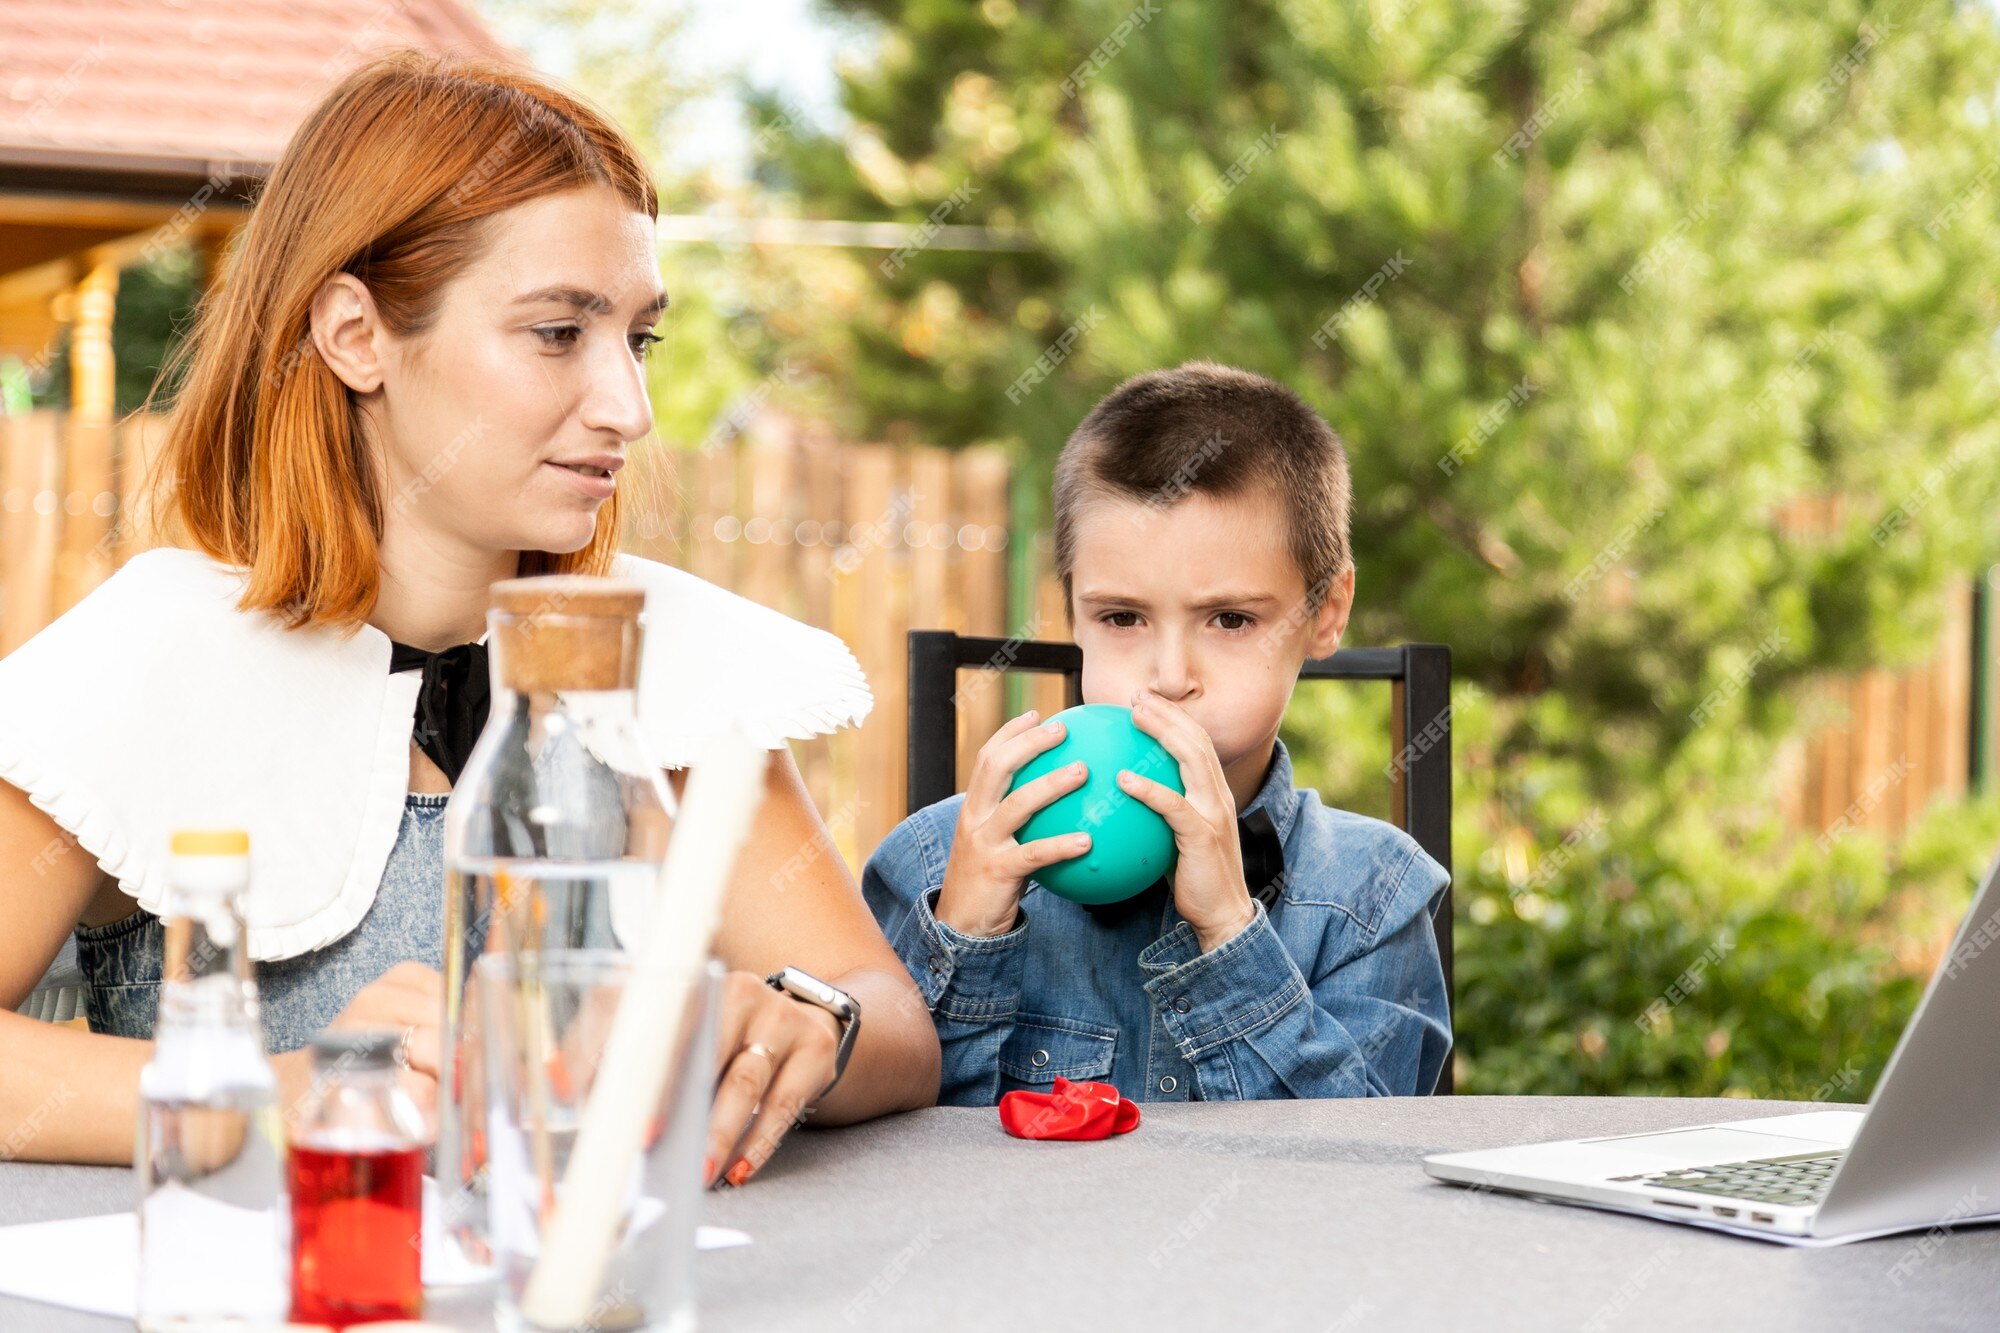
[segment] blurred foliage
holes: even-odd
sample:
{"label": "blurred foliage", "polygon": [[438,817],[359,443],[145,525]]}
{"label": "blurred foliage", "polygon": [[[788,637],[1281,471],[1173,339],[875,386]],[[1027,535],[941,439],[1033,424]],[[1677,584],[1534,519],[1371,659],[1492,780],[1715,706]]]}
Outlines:
{"label": "blurred foliage", "polygon": [[[200,261],[192,247],[182,244],[163,246],[152,260],[121,270],[113,316],[112,344],[115,369],[115,411],[122,416],[142,406],[172,347],[191,321],[200,293]],[[69,343],[65,332],[44,372],[32,386],[33,407],[67,406],[70,400]]]}
{"label": "blurred foliage", "polygon": [[[1933,644],[1942,587],[1995,556],[1990,514],[2000,493],[1993,174],[2000,37],[1984,7],[1926,4],[1314,2],[827,0],[832,13],[878,25],[877,59],[845,73],[846,132],[778,137],[764,169],[774,192],[818,216],[981,225],[1033,234],[1028,253],[921,252],[903,268],[851,256],[863,305],[816,321],[793,345],[836,366],[849,429],[953,444],[999,438],[1041,474],[1089,404],[1129,373],[1203,356],[1291,383],[1338,427],[1354,461],[1359,592],[1349,643],[1448,642],[1463,695],[1457,714],[1460,1056],[1471,1091],[1736,1091],[1811,1096],[1853,1064],[1837,1098],[1863,1095],[2000,829],[1993,805],[1939,811],[1899,849],[1853,834],[1824,850],[1779,829],[1767,777],[1817,674],[1906,661]],[[1302,778],[1367,809],[1387,740],[1365,695],[1315,688],[1293,710]],[[1093,325],[1047,381],[1008,397],[1037,356],[1080,318]],[[1698,986],[1657,1023],[1640,1017],[1712,950]],[[1830,522],[1802,525],[1793,506],[1837,495]]]}

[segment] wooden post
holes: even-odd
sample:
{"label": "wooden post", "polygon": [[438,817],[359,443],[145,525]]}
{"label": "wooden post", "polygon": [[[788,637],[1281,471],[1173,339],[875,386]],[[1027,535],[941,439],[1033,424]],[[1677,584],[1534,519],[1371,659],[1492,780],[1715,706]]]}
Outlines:
{"label": "wooden post", "polygon": [[[956,492],[959,497],[959,525],[956,536],[964,586],[965,634],[1008,636],[1008,564],[1005,551],[993,549],[986,538],[991,529],[1005,530],[1009,515],[1009,459],[999,448],[982,447],[961,452],[958,459]],[[959,774],[967,774],[979,749],[1006,718],[1006,690],[998,686],[998,678],[990,675],[965,682],[965,696],[959,712]]]}
{"label": "wooden post", "polygon": [[721,445],[694,453],[689,460],[691,479],[687,568],[698,577],[722,587],[734,589],[737,543],[724,537],[734,525],[737,458],[738,450],[732,445]]}
{"label": "wooden post", "polygon": [[948,591],[955,547],[953,515],[952,454],[944,449],[926,447],[912,450],[909,462],[912,532],[916,539],[910,549],[910,608],[909,629],[962,629],[961,623],[954,621]]}
{"label": "wooden post", "polygon": [[775,540],[779,528],[789,528],[788,499],[797,494],[793,473],[793,428],[789,418],[772,412],[760,412],[752,419],[743,437],[747,459],[747,498],[738,510],[742,520],[742,593],[756,602],[792,615],[795,590],[790,585],[786,548]]}
{"label": "wooden post", "polygon": [[235,229],[220,230],[203,228],[196,232],[194,244],[201,261],[201,284],[204,297],[214,296],[227,281],[228,247]]}
{"label": "wooden post", "polygon": [[0,513],[7,521],[0,525],[0,582],[6,590],[5,604],[0,606],[0,656],[37,634],[52,618],[59,533],[60,414],[46,410],[0,421],[0,430],[4,430],[4,452],[0,452]]}
{"label": "wooden post", "polygon": [[1936,737],[1933,747],[1936,787],[1955,800],[1967,794],[1970,765],[1969,745],[1972,710],[1972,654],[1974,601],[1971,581],[1956,582],[1947,590],[1947,611],[1935,674],[1940,684],[1935,713]]}
{"label": "wooden post", "polygon": [[116,569],[133,555],[164,543],[163,520],[151,507],[149,483],[171,419],[166,412],[134,413],[116,426],[118,464],[115,507],[106,544],[112,569]]}
{"label": "wooden post", "polygon": [[70,354],[72,405],[65,431],[66,477],[58,483],[59,511],[56,521],[62,530],[52,614],[60,615],[100,582],[111,570],[106,540],[115,503],[112,491],[114,465],[112,425],[116,409],[116,382],[112,337],[119,273],[116,264],[100,262],[91,267],[76,288]]}
{"label": "wooden post", "polygon": [[[1054,575],[1051,552],[1036,545],[1036,535],[1023,531],[1016,525],[1012,530],[1016,540],[1029,547],[1035,568],[1033,614],[1028,623],[1036,640],[1051,642],[1073,642],[1064,612],[1061,587]],[[1062,678],[1051,675],[1038,674],[1030,678],[1029,695],[1031,703],[1045,717],[1068,706],[1067,684]]]}
{"label": "wooden post", "polygon": [[[832,577],[834,547],[825,542],[825,524],[839,515],[841,488],[841,446],[824,426],[804,426],[798,434],[798,473],[805,498],[792,533],[792,576],[800,591],[800,616],[809,623],[839,632]],[[845,732],[822,744],[806,746],[800,757],[802,775],[817,806],[827,821],[846,860],[858,870],[863,850],[856,841],[857,737]]]}
{"label": "wooden post", "polygon": [[886,445],[849,446],[841,539],[835,548],[831,576],[842,622],[853,627],[846,636],[870,681],[875,697],[875,711],[859,735],[859,768],[855,793],[856,835],[863,850],[872,849],[901,817],[906,756],[902,753],[906,608],[898,602],[891,568],[890,529],[901,530],[901,509],[895,504],[896,458]]}
{"label": "wooden post", "polygon": [[1984,794],[1990,782],[1994,758],[1994,688],[1995,646],[1994,623],[1996,576],[2000,576],[2000,565],[1978,570],[1974,581],[1971,634],[1971,706],[1968,766],[1968,785],[1974,792]]}

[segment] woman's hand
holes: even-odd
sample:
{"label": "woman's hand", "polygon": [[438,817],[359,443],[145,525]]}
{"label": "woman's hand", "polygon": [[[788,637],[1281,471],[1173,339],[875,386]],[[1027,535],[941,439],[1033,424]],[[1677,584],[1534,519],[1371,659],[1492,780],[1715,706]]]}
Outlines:
{"label": "woman's hand", "polygon": [[813,1104],[834,1080],[841,1025],[831,1013],[777,991],[753,972],[731,971],[726,978],[717,1035],[718,1084],[711,1114],[705,1183],[724,1178],[733,1186],[742,1185],[773,1156],[784,1135],[809,1114]]}
{"label": "woman's hand", "polygon": [[[440,972],[419,962],[407,961],[395,966],[357,993],[344,1010],[327,1025],[329,1030],[380,1028],[402,1031],[404,1067],[399,1071],[399,1082],[423,1112],[427,1134],[435,1137],[442,1044],[443,979]],[[272,1057],[278,1075],[288,1131],[295,1125],[312,1085],[312,1053],[309,1047]]]}

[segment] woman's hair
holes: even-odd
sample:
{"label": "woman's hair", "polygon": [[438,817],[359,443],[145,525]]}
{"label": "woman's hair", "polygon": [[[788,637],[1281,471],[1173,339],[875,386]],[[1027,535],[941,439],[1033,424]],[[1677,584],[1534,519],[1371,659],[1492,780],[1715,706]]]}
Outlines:
{"label": "woman's hair", "polygon": [[[226,282],[212,287],[160,384],[186,369],[152,477],[155,505],[172,537],[249,573],[239,610],[272,612],[291,630],[327,624],[357,631],[376,604],[384,507],[349,391],[319,356],[310,338],[310,309],[324,282],[344,271],[366,284],[387,327],[406,338],[433,327],[445,287],[478,257],[494,214],[565,189],[602,184],[654,219],[659,206],[646,164],[632,144],[604,115],[543,76],[505,63],[397,50],[351,73],[322,100],[293,135],[236,242]],[[618,543],[618,499],[601,505],[592,541],[574,553],[522,552],[517,574],[606,573]]]}

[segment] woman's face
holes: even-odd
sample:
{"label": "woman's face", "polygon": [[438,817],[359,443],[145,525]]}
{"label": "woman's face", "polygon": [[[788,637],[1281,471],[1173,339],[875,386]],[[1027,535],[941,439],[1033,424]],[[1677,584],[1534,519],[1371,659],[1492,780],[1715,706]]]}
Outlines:
{"label": "woman's face", "polygon": [[491,217],[484,254],[445,288],[436,324],[414,339],[397,339],[378,326],[372,344],[381,351],[379,392],[362,393],[390,525],[412,523],[425,537],[475,552],[574,551],[592,540],[599,507],[612,495],[631,445],[653,429],[643,361],[666,300],[659,275],[653,221],[607,188],[585,187],[550,195]]}

